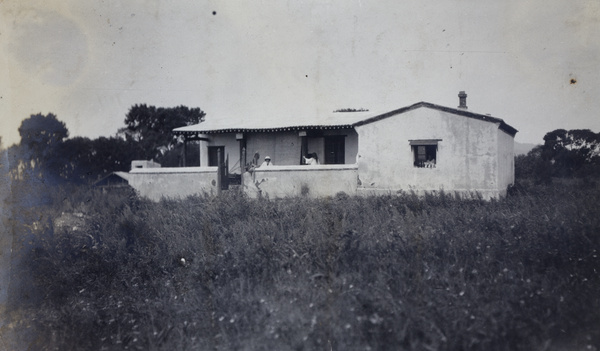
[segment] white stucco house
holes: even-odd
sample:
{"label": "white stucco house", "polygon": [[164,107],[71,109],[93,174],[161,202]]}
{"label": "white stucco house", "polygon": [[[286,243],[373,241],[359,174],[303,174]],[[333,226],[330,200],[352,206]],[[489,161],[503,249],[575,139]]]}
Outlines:
{"label": "white stucco house", "polygon": [[[195,146],[200,148],[199,166],[178,168],[133,168],[129,175],[129,183],[143,195],[156,199],[163,196],[176,197],[205,192],[216,192],[234,175],[238,175],[243,190],[252,196],[282,197],[299,195],[328,196],[343,192],[351,195],[396,193],[402,191],[419,193],[443,191],[470,195],[476,193],[488,199],[502,197],[514,180],[514,136],[518,131],[499,118],[468,111],[466,104],[466,93],[459,92],[459,108],[451,108],[423,102],[383,113],[366,111],[350,112],[335,112],[325,116],[299,117],[293,120],[275,117],[256,120],[208,119],[198,124],[176,128],[173,133],[183,136],[187,141],[194,140]],[[304,164],[303,157],[315,153],[321,164],[308,166]],[[231,175],[227,179],[217,176],[218,164],[226,164],[223,169]],[[273,166],[258,167],[265,156],[270,156]]]}

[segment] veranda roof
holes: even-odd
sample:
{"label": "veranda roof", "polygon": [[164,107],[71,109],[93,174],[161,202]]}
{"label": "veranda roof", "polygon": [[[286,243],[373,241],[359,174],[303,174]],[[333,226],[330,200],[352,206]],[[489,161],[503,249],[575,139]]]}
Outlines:
{"label": "veranda roof", "polygon": [[190,134],[200,133],[204,134],[215,133],[242,132],[263,132],[293,130],[324,129],[336,129],[351,128],[355,123],[377,115],[376,113],[370,112],[332,112],[331,114],[316,116],[295,116],[285,117],[280,115],[239,118],[208,118],[204,121],[198,124],[181,127],[172,130],[178,134]]}

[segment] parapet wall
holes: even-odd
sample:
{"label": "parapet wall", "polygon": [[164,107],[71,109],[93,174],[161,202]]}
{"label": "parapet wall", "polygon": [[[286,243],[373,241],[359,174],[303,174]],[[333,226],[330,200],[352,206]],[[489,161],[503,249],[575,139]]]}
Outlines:
{"label": "parapet wall", "polygon": [[[292,166],[273,166],[255,169],[251,172],[245,172],[242,176],[242,190],[251,198],[262,196],[273,198],[292,197],[296,196],[321,197],[333,196],[341,192],[351,195],[386,195],[404,192],[420,195],[427,193],[435,194],[441,191],[461,197],[481,197],[485,199],[497,198],[505,196],[506,192],[487,189],[452,189],[434,188],[426,189],[413,187],[403,188],[377,188],[358,185],[359,181],[357,165],[333,165],[303,166],[296,165]],[[155,201],[165,198],[183,198],[193,195],[210,194],[217,195],[217,167],[186,167],[184,168],[143,168],[133,169],[127,176],[128,183],[143,196]]]}
{"label": "parapet wall", "polygon": [[349,195],[356,195],[357,183],[357,165],[329,165],[307,166],[294,165],[296,166],[273,166],[255,169],[251,172],[244,173],[242,181],[243,189],[250,197],[267,196],[270,198],[278,198],[290,196],[303,196],[316,197],[333,196],[339,192],[343,192]]}
{"label": "parapet wall", "polygon": [[158,202],[161,198],[184,198],[191,195],[199,195],[204,193],[213,194],[217,194],[217,167],[186,167],[184,168],[137,168],[133,169],[129,172],[128,179],[129,184],[143,196]]}

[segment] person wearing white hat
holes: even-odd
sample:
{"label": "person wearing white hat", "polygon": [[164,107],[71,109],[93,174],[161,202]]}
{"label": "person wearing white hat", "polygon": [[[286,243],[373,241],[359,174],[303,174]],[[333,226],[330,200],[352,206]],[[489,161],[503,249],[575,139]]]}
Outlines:
{"label": "person wearing white hat", "polygon": [[271,162],[271,158],[270,156],[266,156],[264,162],[260,165],[259,169],[260,168],[268,166],[272,166],[274,164]]}

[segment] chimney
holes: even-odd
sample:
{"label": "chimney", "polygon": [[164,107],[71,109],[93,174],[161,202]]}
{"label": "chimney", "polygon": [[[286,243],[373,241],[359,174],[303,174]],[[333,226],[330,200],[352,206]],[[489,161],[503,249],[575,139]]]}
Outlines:
{"label": "chimney", "polygon": [[466,101],[467,95],[465,92],[466,91],[460,91],[458,95],[459,99],[459,104],[458,108],[461,109],[467,109]]}

